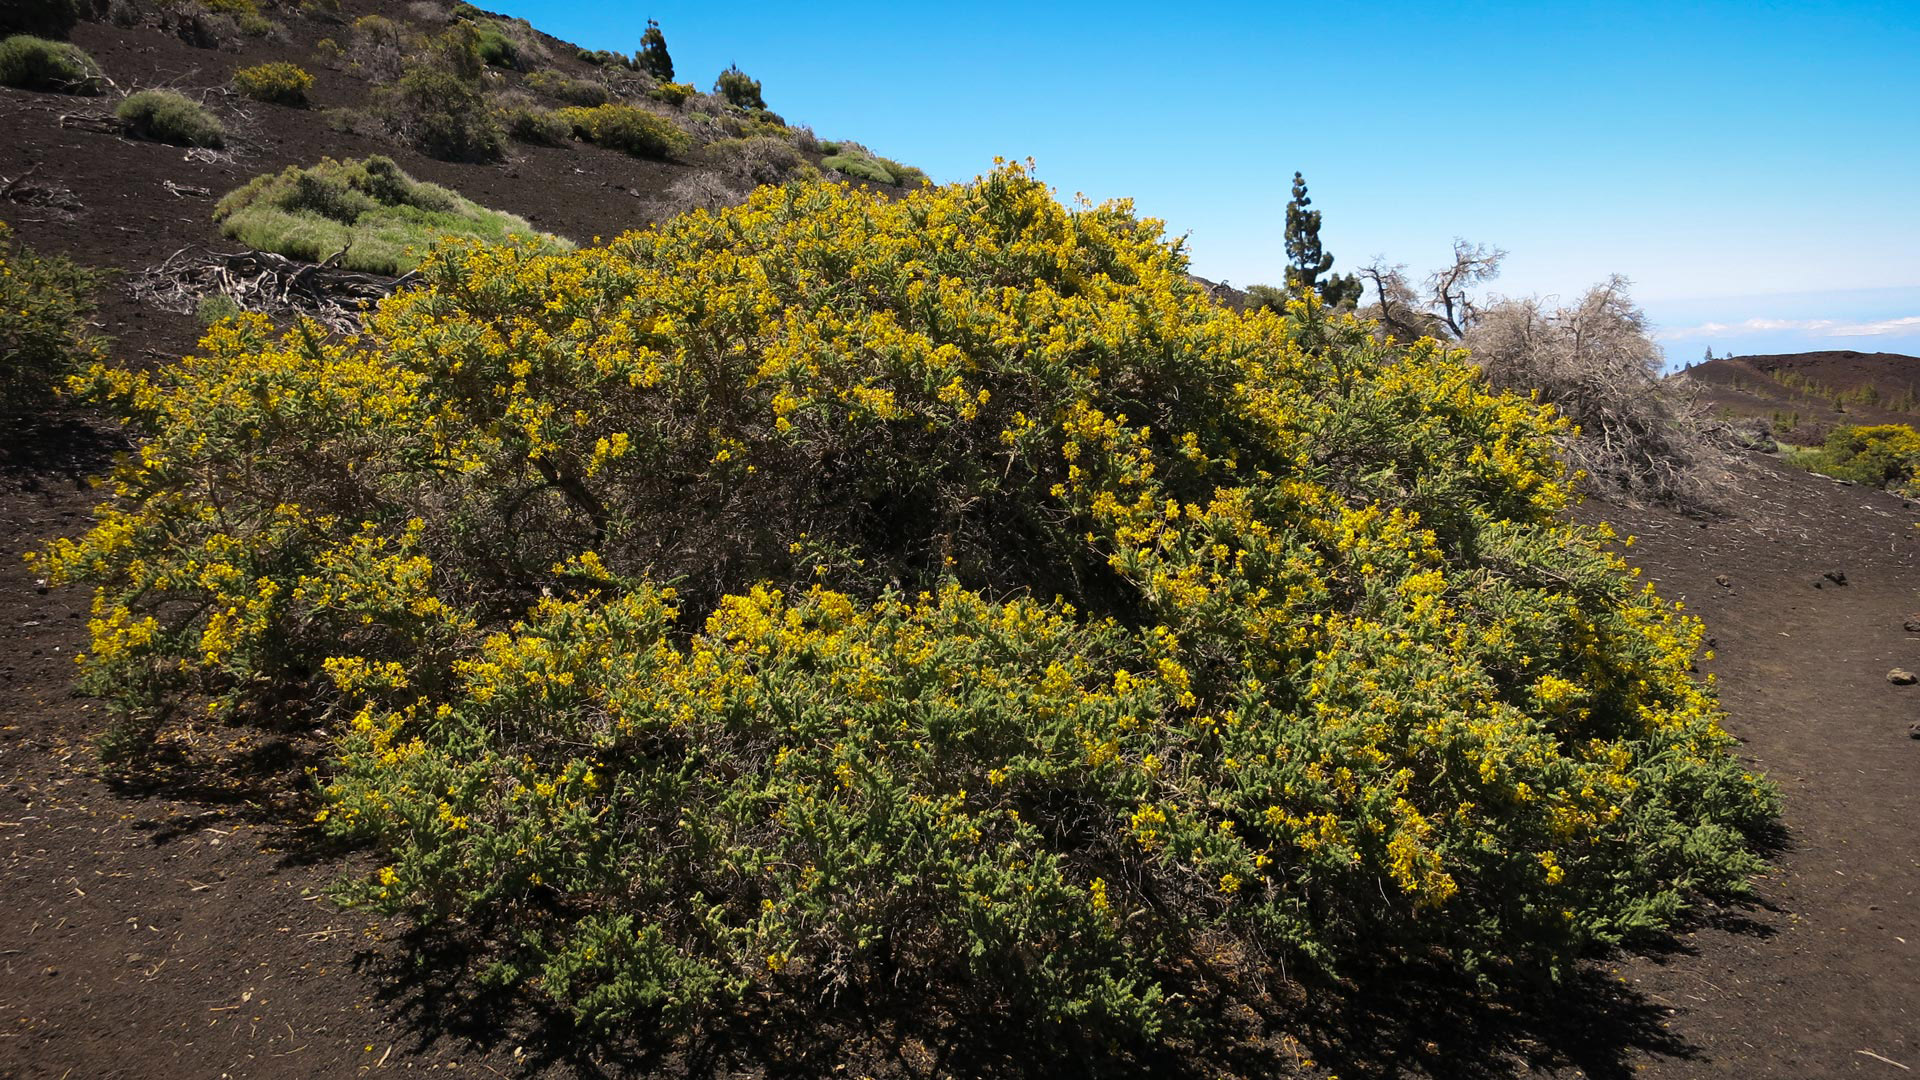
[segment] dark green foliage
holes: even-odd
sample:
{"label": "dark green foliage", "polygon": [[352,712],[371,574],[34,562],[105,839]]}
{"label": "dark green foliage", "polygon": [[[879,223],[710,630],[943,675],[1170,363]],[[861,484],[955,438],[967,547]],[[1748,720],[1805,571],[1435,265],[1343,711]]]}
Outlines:
{"label": "dark green foliage", "polygon": [[1286,212],[1286,248],[1289,260],[1286,277],[1288,289],[1297,294],[1312,289],[1331,307],[1350,307],[1358,303],[1363,285],[1355,275],[1333,275],[1321,280],[1334,264],[1334,257],[1323,249],[1319,237],[1321,212],[1307,209],[1311,204],[1302,174],[1296,171],[1290,200]]}
{"label": "dark green foliage", "polygon": [[155,89],[137,92],[124,99],[116,109],[116,115],[126,126],[127,132],[132,136],[176,145],[215,148],[224,145],[224,130],[219,120],[199,104],[172,90]]}
{"label": "dark green foliage", "polygon": [[743,109],[764,110],[766,106],[762,96],[760,82],[748,76],[735,65],[731,65],[717,77],[713,91],[735,106]]}
{"label": "dark green foliage", "polygon": [[408,69],[395,86],[376,93],[375,109],[390,130],[411,142],[423,154],[449,161],[491,161],[501,156],[503,133],[494,121],[482,95],[457,75],[439,68],[418,66]]}
{"label": "dark green foliage", "polygon": [[87,320],[94,308],[91,296],[99,281],[99,273],[81,268],[65,257],[40,255],[14,241],[9,226],[0,221],[0,413],[42,405],[52,397],[60,378],[100,358],[100,344],[88,331]]}
{"label": "dark green foliage", "polygon": [[80,19],[83,13],[79,0],[7,0],[0,7],[0,34],[23,33],[65,36]]}
{"label": "dark green foliage", "polygon": [[1284,316],[1289,295],[1285,289],[1263,284],[1255,284],[1246,290],[1249,310],[1266,310]]}
{"label": "dark green foliage", "polygon": [[689,152],[693,145],[692,139],[668,118],[636,107],[618,104],[609,104],[591,108],[570,108],[558,113],[573,129],[576,135],[594,143],[639,157],[657,160],[668,160]]}
{"label": "dark green foliage", "polygon": [[487,66],[506,68],[518,68],[520,64],[519,50],[515,43],[495,22],[488,21],[475,24],[479,56]]}
{"label": "dark green foliage", "polygon": [[89,55],[75,46],[26,35],[15,35],[0,42],[0,84],[26,89],[88,94],[98,93],[96,78],[97,67]]}
{"label": "dark green foliage", "polygon": [[634,60],[620,53],[608,50],[594,50],[578,49],[575,57],[585,63],[604,68],[621,68],[627,70],[636,70],[637,66]]}
{"label": "dark green foliage", "polygon": [[670,83],[674,77],[674,67],[663,35],[656,20],[649,18],[647,28],[641,37],[641,46],[635,57],[640,69],[657,80]]}

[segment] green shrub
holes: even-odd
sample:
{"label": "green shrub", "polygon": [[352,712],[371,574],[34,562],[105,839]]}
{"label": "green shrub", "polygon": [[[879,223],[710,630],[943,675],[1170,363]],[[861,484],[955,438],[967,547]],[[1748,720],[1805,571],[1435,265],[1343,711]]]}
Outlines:
{"label": "green shrub", "polygon": [[544,145],[561,145],[567,142],[572,132],[570,124],[553,111],[528,102],[508,99],[496,107],[496,114],[503,129],[510,138],[521,142]]}
{"label": "green shrub", "polygon": [[427,40],[426,51],[430,61],[454,76],[469,82],[478,80],[486,67],[482,49],[482,37],[473,23],[459,22]]}
{"label": "green shrub", "polygon": [[264,64],[238,69],[233,78],[235,89],[243,95],[257,100],[294,107],[305,108],[308,103],[308,93],[314,84],[314,77],[299,66],[286,62],[270,62]]}
{"label": "green shrub", "polygon": [[822,162],[822,167],[841,174],[870,182],[897,186],[917,187],[929,182],[927,175],[922,171],[876,155],[855,141],[820,143],[820,150],[828,156]]}
{"label": "green shrub", "polygon": [[1837,478],[1894,491],[1903,495],[1920,495],[1920,433],[1904,424],[1884,424],[1834,428],[1829,434],[1822,448],[1797,455],[1795,462],[1805,467]]}
{"label": "green shrub", "polygon": [[823,159],[820,165],[825,169],[868,182],[889,185],[894,185],[896,181],[892,174],[877,160],[864,155],[846,154],[832,154]]}
{"label": "green shrub", "polygon": [[153,89],[136,92],[123,99],[115,111],[131,136],[177,145],[214,148],[224,145],[224,129],[219,120],[200,104],[173,90]]}
{"label": "green shrub", "polygon": [[560,110],[558,115],[570,125],[576,135],[600,145],[639,157],[668,161],[692,149],[692,139],[668,118],[629,105],[609,104],[590,108],[574,107]]}
{"label": "green shrub", "polygon": [[610,98],[608,89],[600,83],[571,78],[561,73],[549,70],[540,70],[527,76],[526,83],[528,89],[571,105],[589,108],[609,103]]}
{"label": "green shrub", "polygon": [[696,92],[693,85],[666,81],[652,88],[648,93],[651,98],[676,107],[681,105]]}
{"label": "green shrub", "polygon": [[513,40],[492,19],[473,24],[476,31],[478,53],[483,62],[490,67],[517,68],[520,64],[519,52]]}
{"label": "green shrub", "polygon": [[544,257],[524,248],[444,249],[350,341],[324,343],[247,318],[213,329],[194,358],[141,373],[100,370],[90,384],[143,438],[92,533],[52,547],[39,568],[97,589],[84,681],[145,735],[170,715],[322,724],[323,826],[378,853],[348,897],[437,926],[481,928],[490,979],[557,1000],[588,1024],[670,1038],[753,1015],[802,1033],[831,995],[886,996],[907,1016],[946,1017],[961,1000],[1034,1028],[1078,1072],[1141,1048],[1219,1075],[1242,1036],[1231,1017],[1284,1010],[1265,990],[1290,973],[1399,952],[1498,981],[1566,969],[1585,949],[1668,926],[1693,895],[1744,890],[1774,796],[1735,761],[1710,685],[1688,674],[1702,627],[1631,577],[1602,527],[1575,524],[1550,410],[1489,389],[1462,353],[1377,340],[1355,319],[1230,312],[1189,281],[1180,248],[1123,204],[1068,209],[1017,168],[887,201],[834,183],[763,187],[741,208],[687,215],[589,252]]}
{"label": "green shrub", "polygon": [[396,275],[415,269],[433,244],[448,236],[495,244],[518,239],[539,250],[557,251],[571,248],[565,240],[536,231],[522,218],[480,206],[445,188],[415,180],[384,156],[357,161],[326,160],[310,168],[289,167],[280,173],[262,175],[223,197],[213,214],[223,233],[254,248],[315,262],[346,249],[342,264],[351,269]]}
{"label": "green shrub", "polygon": [[606,68],[617,68],[627,70],[637,70],[636,62],[632,58],[618,52],[606,50],[594,50],[578,49],[576,53],[576,58],[591,65]]}
{"label": "green shrub", "polygon": [[429,156],[451,161],[491,161],[500,157],[504,137],[481,94],[455,74],[439,68],[418,66],[408,69],[394,86],[377,91],[373,107],[389,129]]}
{"label": "green shrub", "polygon": [[75,46],[26,35],[14,35],[0,42],[0,84],[26,89],[91,94],[98,92],[98,67],[88,54]]}
{"label": "green shrub", "polygon": [[226,319],[236,317],[243,313],[245,309],[230,297],[222,293],[210,293],[200,298],[195,307],[194,318],[203,326],[211,326]]}
{"label": "green shrub", "polygon": [[99,273],[83,269],[64,257],[39,255],[15,240],[9,226],[0,221],[0,411],[9,412],[41,406],[52,398],[62,378],[102,359],[101,345],[88,329],[88,319],[94,308],[91,295],[98,284]]}
{"label": "green shrub", "polygon": [[10,0],[4,5],[0,5],[0,35],[19,34],[47,34],[64,37],[79,22],[85,12],[81,0]]}
{"label": "green shrub", "polygon": [[760,83],[748,76],[735,65],[731,65],[718,76],[713,91],[734,106],[745,109],[765,109]]}

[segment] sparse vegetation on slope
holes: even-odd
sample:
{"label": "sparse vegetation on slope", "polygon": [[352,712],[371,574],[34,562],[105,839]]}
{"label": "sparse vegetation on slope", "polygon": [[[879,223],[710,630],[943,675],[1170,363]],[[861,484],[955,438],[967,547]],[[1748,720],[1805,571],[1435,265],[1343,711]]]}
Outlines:
{"label": "sparse vegetation on slope", "polygon": [[1291,318],[1224,311],[1186,280],[1184,258],[1124,204],[1068,210],[1016,168],[973,184],[885,198],[827,183],[764,188],[746,204],[561,257],[518,246],[443,249],[355,340],[326,343],[246,317],[214,328],[198,356],[148,374],[96,369],[93,393],[147,436],[92,533],[51,550],[45,572],[98,589],[85,685],[115,701],[122,746],[136,750],[184,708],[286,725],[300,708],[333,735],[321,819],[382,855],[354,899],[430,921],[496,928],[488,977],[550,996],[591,1023],[672,1034],[744,1009],[804,1020],[829,993],[985,1000],[1081,1056],[1190,1039],[1199,1071],[1226,1041],[1217,1024],[1288,962],[1337,969],[1361,951],[1439,951],[1486,977],[1564,967],[1586,947],[1667,926],[1692,893],[1742,890],[1773,796],[1733,760],[1710,689],[1688,674],[1700,626],[1629,578],[1602,530],[1572,525],[1552,416],[1431,343],[1390,345],[1308,306]]}
{"label": "sparse vegetation on slope", "polygon": [[548,252],[572,247],[558,238],[538,232],[520,218],[480,206],[443,187],[414,180],[385,157],[377,156],[361,161],[326,161],[309,168],[290,167],[280,173],[260,176],[225,196],[214,211],[223,233],[254,248],[315,262],[345,251],[340,264],[346,268],[398,275],[417,267],[433,244],[449,236],[498,244],[516,238]]}

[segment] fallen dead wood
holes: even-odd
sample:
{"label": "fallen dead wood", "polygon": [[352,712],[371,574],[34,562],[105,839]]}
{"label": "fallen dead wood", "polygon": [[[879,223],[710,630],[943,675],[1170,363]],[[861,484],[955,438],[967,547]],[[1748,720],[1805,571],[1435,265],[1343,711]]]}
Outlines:
{"label": "fallen dead wood", "polygon": [[322,263],[309,263],[262,251],[221,252],[191,246],[175,252],[163,263],[129,276],[126,285],[132,297],[169,312],[192,313],[209,296],[224,296],[245,310],[279,316],[300,316],[315,320],[334,332],[351,333],[360,329],[363,312],[371,304],[417,281],[417,272],[395,277],[341,269],[335,264],[345,251]]}
{"label": "fallen dead wood", "polygon": [[84,207],[76,193],[62,186],[47,184],[29,183],[30,178],[41,166],[36,163],[19,176],[12,178],[0,176],[0,199],[28,206],[54,210],[68,218]]}

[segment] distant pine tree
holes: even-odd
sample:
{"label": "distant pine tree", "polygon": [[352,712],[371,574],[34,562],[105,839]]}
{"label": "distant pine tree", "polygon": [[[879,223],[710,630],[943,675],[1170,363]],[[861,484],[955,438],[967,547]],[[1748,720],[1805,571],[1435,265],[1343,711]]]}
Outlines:
{"label": "distant pine tree", "polygon": [[1323,249],[1319,236],[1321,212],[1307,209],[1311,204],[1303,174],[1296,172],[1286,213],[1286,249],[1289,261],[1285,278],[1289,291],[1299,294],[1314,289],[1329,306],[1338,307],[1356,305],[1364,289],[1356,275],[1330,275],[1323,281],[1320,276],[1327,273],[1334,264],[1334,257]]}
{"label": "distant pine tree", "polygon": [[659,81],[670,82],[674,76],[674,67],[662,32],[656,20],[649,17],[647,29],[643,32],[640,49],[637,56],[641,69]]}

